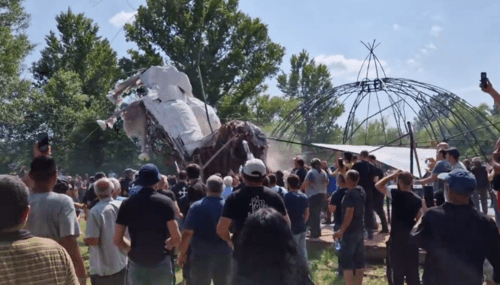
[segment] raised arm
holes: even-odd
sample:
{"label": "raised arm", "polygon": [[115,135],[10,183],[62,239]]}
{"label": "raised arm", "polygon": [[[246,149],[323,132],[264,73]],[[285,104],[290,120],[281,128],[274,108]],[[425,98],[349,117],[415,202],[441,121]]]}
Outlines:
{"label": "raised arm", "polygon": [[481,88],[483,92],[488,93],[493,99],[495,104],[496,104],[500,105],[500,94],[493,88],[492,84],[488,81],[485,88]]}
{"label": "raised arm", "polygon": [[392,174],[385,177],[379,181],[375,184],[376,189],[382,193],[387,196],[388,194],[388,190],[386,186],[390,181],[397,179],[397,178],[402,172],[400,169]]}

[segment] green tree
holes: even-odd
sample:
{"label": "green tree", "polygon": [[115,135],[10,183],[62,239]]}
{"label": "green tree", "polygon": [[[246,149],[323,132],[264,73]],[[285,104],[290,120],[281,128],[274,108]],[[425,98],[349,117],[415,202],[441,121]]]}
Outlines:
{"label": "green tree", "polygon": [[115,131],[101,131],[95,121],[98,119],[107,118],[116,107],[106,99],[105,95],[123,75],[119,66],[116,53],[111,47],[108,40],[99,36],[99,27],[90,19],[81,14],[75,14],[69,9],[56,17],[57,27],[57,33],[51,31],[46,38],[46,47],[41,51],[42,57],[32,67],[35,85],[43,91],[35,98],[38,106],[31,119],[24,133],[30,133],[34,135],[41,131],[47,131],[53,138],[54,155],[58,158],[58,164],[70,172],[85,172],[92,173],[98,170],[110,170],[119,171],[128,166],[134,166],[137,161],[137,145],[125,136],[123,128],[119,128],[119,122]]}
{"label": "green tree", "polygon": [[103,39],[98,35],[99,29],[92,19],[86,18],[83,13],[75,14],[69,9],[56,17],[58,34],[51,31],[45,40],[47,45],[41,52],[42,58],[33,64],[32,69],[35,80],[36,86],[42,87],[60,70],[72,71],[77,74],[81,82],[81,87],[84,94],[88,95],[87,106],[92,105],[93,108],[103,115],[109,112],[113,106],[104,96],[114,85],[116,81],[122,74],[118,65],[117,53],[112,49],[107,39]]}
{"label": "green tree", "polygon": [[327,67],[322,64],[316,64],[315,60],[310,58],[308,52],[304,50],[299,54],[291,57],[291,70],[288,75],[284,74],[279,75],[277,79],[278,83],[278,88],[282,91],[286,98],[294,99],[301,103],[299,111],[304,123],[295,127],[297,134],[303,143],[322,142],[332,142],[336,140],[340,133],[340,127],[335,124],[336,119],[343,113],[344,107],[338,103],[336,99],[324,100],[319,99],[320,96],[332,88],[331,79],[331,75]]}
{"label": "green tree", "polygon": [[252,18],[238,10],[238,0],[147,0],[147,5],[140,7],[134,23],[125,26],[127,40],[135,42],[143,53],[141,57],[147,63],[160,62],[162,59],[187,74],[193,87],[193,94],[202,100],[202,87],[198,71],[199,67],[208,104],[217,108],[221,117],[250,111],[245,103],[247,99],[262,93],[267,88],[263,80],[277,73],[284,54],[284,48],[270,40],[266,26],[257,18]]}
{"label": "green tree", "polygon": [[25,58],[33,49],[34,45],[30,43],[24,30],[29,26],[30,17],[25,11],[22,5],[23,0],[0,0],[0,133],[3,133],[2,129],[9,129],[18,124],[20,124],[24,121],[25,113],[25,106],[28,98],[31,91],[29,82],[21,78],[21,73],[23,69],[22,63]]}

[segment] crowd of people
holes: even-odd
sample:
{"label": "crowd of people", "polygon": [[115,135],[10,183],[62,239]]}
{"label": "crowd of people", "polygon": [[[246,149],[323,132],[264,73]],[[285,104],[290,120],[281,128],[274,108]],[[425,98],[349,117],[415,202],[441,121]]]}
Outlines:
{"label": "crowd of people", "polygon": [[[271,172],[261,159],[249,159],[238,173],[215,174],[203,180],[201,167],[193,163],[175,175],[163,176],[154,164],[146,164],[137,171],[129,168],[120,175],[99,172],[94,175],[70,176],[60,174],[50,149],[43,154],[36,146],[29,171],[18,176],[0,174],[0,284],[86,284],[89,276],[92,284],[175,284],[176,266],[181,266],[184,284],[202,285],[249,284],[313,284],[309,266],[306,242],[322,238],[322,223],[332,223],[335,248],[339,252],[338,272],[348,285],[363,284],[365,261],[365,239],[372,239],[380,228],[380,234],[389,233],[387,267],[389,284],[420,284],[419,263],[419,248],[426,251],[423,285],[500,283],[499,197],[500,183],[500,142],[496,147],[491,164],[484,164],[479,157],[461,161],[459,150],[441,142],[436,149],[436,157],[428,159],[428,173],[419,181],[409,172],[384,168],[373,155],[363,150],[358,157],[349,152],[339,154],[332,166],[316,157],[308,164],[300,157],[293,158],[293,170]],[[77,240],[80,234],[89,250],[90,264],[88,272],[84,265]],[[384,208],[385,197],[391,201],[390,225]],[[491,200],[497,223],[488,216],[488,196]],[[86,220],[86,231],[82,234],[79,222],[82,218]]]}

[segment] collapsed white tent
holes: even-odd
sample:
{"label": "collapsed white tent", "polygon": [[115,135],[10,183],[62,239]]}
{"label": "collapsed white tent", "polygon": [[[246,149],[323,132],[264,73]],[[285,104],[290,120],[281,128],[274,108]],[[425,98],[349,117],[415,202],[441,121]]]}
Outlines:
{"label": "collapsed white tent", "polygon": [[[364,150],[365,150],[376,156],[377,160],[378,161],[391,167],[405,171],[410,171],[410,147],[386,147],[380,148],[380,146],[347,145],[340,145],[322,144],[314,143],[313,145],[324,148],[341,151],[342,152],[351,152],[357,154]],[[436,149],[431,149],[417,148],[416,150],[422,175],[424,176],[426,167],[425,160],[430,157],[435,157],[436,153]],[[418,177],[418,164],[416,163],[416,159],[414,156],[414,175]],[[378,148],[381,149],[374,150]]]}

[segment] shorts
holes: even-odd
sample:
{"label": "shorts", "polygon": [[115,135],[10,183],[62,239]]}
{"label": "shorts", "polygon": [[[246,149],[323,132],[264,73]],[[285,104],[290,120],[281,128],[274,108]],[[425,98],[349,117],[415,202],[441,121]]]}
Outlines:
{"label": "shorts", "polygon": [[357,236],[346,236],[341,239],[341,250],[339,259],[339,263],[340,267],[344,270],[361,269],[365,268],[365,256],[364,239],[364,235],[359,235]]}

